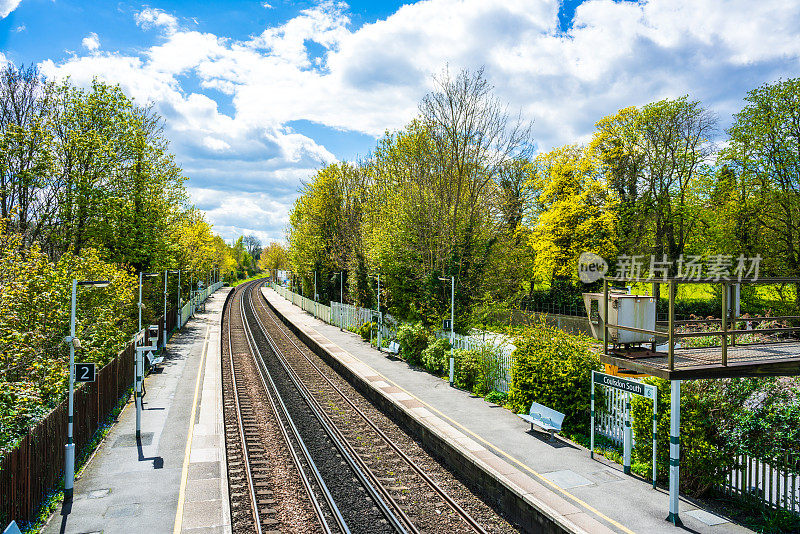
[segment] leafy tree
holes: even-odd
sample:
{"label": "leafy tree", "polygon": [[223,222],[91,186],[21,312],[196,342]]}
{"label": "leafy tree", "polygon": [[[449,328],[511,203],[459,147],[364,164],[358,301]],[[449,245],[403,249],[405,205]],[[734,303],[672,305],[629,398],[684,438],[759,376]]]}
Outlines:
{"label": "leafy tree", "polygon": [[260,256],[259,263],[259,268],[270,273],[276,270],[282,270],[287,269],[289,265],[287,249],[281,244],[276,242],[272,242],[268,246],[264,248]]}
{"label": "leafy tree", "polygon": [[[728,146],[721,152],[720,162],[730,168],[732,182],[740,192],[737,199],[746,207],[746,224],[765,236],[761,250],[767,270],[776,275],[800,276],[800,79],[794,78],[764,85],[749,92],[745,99],[747,105],[734,116],[734,123],[727,132],[730,138]],[[798,305],[800,305],[800,292],[796,292]]]}
{"label": "leafy tree", "polygon": [[681,255],[698,227],[698,201],[696,188],[703,171],[702,164],[708,160],[714,149],[710,140],[716,130],[717,118],[697,101],[692,101],[685,96],[673,100],[667,99],[637,108],[624,108],[613,116],[606,117],[597,123],[597,131],[590,146],[601,164],[600,170],[606,175],[609,187],[619,197],[618,214],[620,242],[620,251],[627,254],[648,253],[675,259]]}
{"label": "leafy tree", "polygon": [[538,201],[540,213],[530,237],[530,244],[536,254],[534,262],[537,274],[548,280],[577,278],[577,259],[582,252],[593,252],[605,258],[613,257],[616,253],[617,225],[615,206],[599,173],[597,162],[586,149],[573,145],[568,145],[539,156],[535,161],[535,176],[540,192]]}

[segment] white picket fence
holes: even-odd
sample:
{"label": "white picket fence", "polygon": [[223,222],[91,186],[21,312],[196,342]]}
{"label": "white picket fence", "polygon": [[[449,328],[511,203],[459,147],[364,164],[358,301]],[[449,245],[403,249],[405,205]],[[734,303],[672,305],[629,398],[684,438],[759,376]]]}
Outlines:
{"label": "white picket fence", "polygon": [[736,465],[727,475],[725,480],[720,489],[726,494],[759,500],[765,507],[785,510],[795,513],[800,513],[800,455],[793,451],[786,451],[776,458],[767,459],[757,458],[746,455],[738,455]]}
{"label": "white picket fence", "polygon": [[312,300],[290,291],[282,286],[272,283],[271,287],[283,297],[301,308],[315,317],[328,323],[331,323],[331,307]]}
{"label": "white picket fence", "polygon": [[480,350],[488,347],[499,359],[500,379],[492,386],[496,391],[508,392],[511,382],[512,354],[516,348],[509,337],[498,333],[475,330],[468,336],[453,333],[451,338],[451,332],[443,330],[439,330],[434,333],[437,338],[450,340],[452,348],[463,350]]}
{"label": "white picket fence", "polygon": [[605,400],[604,407],[599,407],[596,413],[595,424],[595,432],[611,440],[615,443],[621,446],[623,442],[624,422],[625,394],[621,390],[604,386],[597,386],[603,389]]}
{"label": "white picket fence", "polygon": [[196,291],[195,293],[180,310],[179,322],[178,327],[182,328],[186,323],[194,314],[198,306],[204,303],[207,298],[223,286],[223,282],[220,281],[205,288],[201,291]]}

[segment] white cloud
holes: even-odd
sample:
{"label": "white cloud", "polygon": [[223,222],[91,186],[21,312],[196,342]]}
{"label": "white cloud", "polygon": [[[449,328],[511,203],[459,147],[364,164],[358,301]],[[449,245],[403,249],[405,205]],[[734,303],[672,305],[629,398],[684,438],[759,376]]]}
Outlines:
{"label": "white cloud", "polygon": [[91,32],[90,34],[85,37],[82,41],[82,46],[91,52],[94,52],[100,48],[100,41],[98,36],[95,32]]}
{"label": "white cloud", "polygon": [[302,11],[290,19],[242,41],[181,27],[176,16],[159,9],[145,8],[134,16],[139,27],[158,30],[158,42],[136,55],[97,52],[56,64],[48,60],[41,65],[44,72],[87,85],[96,74],[120,85],[140,102],[154,101],[167,122],[167,131],[179,160],[190,177],[195,202],[200,191],[223,191],[208,217],[219,228],[258,228],[276,239],[281,233],[300,181],[334,156],[324,146],[286,127],[286,122],[299,120],[376,136],[404,125],[416,114],[418,101],[432,85],[431,76],[448,64],[451,71],[484,66],[499,96],[534,122],[535,139],[543,149],[588,138],[597,120],[623,107],[686,94],[702,100],[725,118],[740,107],[745,91],[767,81],[796,74],[800,65],[800,4],[786,0],[732,0],[722,5],[716,0],[652,0],[640,3],[590,0],[577,7],[571,29],[565,34],[558,29],[558,0],[432,0],[404,6],[386,19],[353,29],[345,4],[328,1]]}
{"label": "white cloud", "polygon": [[263,8],[268,9],[273,9],[273,6],[267,2],[264,2],[261,4]]}
{"label": "white cloud", "polygon": [[134,19],[139,26],[146,30],[158,27],[162,28],[169,34],[175,33],[178,28],[178,21],[176,17],[160,9],[154,8],[146,8],[134,15]]}
{"label": "white cloud", "polygon": [[26,29],[27,29],[25,24],[21,24],[16,27],[15,27],[13,31],[16,33],[20,33],[26,31]]}
{"label": "white cloud", "polygon": [[21,1],[22,0],[0,0],[0,20],[6,17],[17,8]]}

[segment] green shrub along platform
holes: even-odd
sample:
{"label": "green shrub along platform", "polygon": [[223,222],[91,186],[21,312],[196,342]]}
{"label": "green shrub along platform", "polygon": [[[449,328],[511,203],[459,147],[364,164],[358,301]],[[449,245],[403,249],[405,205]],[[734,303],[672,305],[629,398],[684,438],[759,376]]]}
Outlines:
{"label": "green shrub along platform", "polygon": [[591,370],[601,370],[601,364],[590,349],[592,342],[588,337],[569,334],[557,328],[548,326],[541,321],[517,337],[515,341],[516,349],[512,357],[512,382],[509,392],[509,402],[515,413],[526,413],[533,401],[542,404],[565,414],[563,428],[565,432],[589,432],[590,412]]}
{"label": "green shrub along platform", "polygon": [[[526,413],[533,401],[565,413],[562,436],[585,446],[589,446],[591,371],[603,369],[594,352],[594,340],[582,335],[571,334],[538,320],[532,326],[513,328],[515,350],[512,355],[511,382],[508,393],[497,391],[497,385],[504,374],[500,356],[490,344],[475,350],[451,349],[448,339],[438,339],[420,323],[401,325],[397,332],[399,357],[411,365],[422,367],[436,376],[443,377],[448,374],[450,356],[454,361],[454,386],[474,393],[518,413]],[[685,381],[681,393],[681,491],[695,497],[710,497],[734,464],[737,455],[743,453],[769,458],[778,451],[800,450],[800,430],[796,423],[800,408],[800,379],[749,378],[742,379]],[[633,429],[637,444],[633,452],[632,471],[649,480],[652,467],[652,401],[632,396]],[[670,390],[669,381],[648,377],[645,382],[658,387],[657,448],[657,480],[664,485],[668,481]],[[622,447],[601,436],[596,436],[597,452],[618,463],[622,461]],[[366,342],[374,334],[374,324],[368,322],[357,331]],[[596,406],[604,406],[603,388],[597,388]]]}

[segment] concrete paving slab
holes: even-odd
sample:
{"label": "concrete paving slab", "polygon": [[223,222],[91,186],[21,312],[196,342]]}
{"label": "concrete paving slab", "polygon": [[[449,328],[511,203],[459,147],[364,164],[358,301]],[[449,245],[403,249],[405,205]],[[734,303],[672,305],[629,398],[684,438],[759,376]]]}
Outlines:
{"label": "concrete paving slab", "polygon": [[50,518],[42,531],[48,534],[82,534],[93,532],[128,534],[132,532],[173,533],[177,527],[180,532],[231,532],[223,426],[219,351],[221,310],[229,288],[222,288],[207,301],[206,311],[198,313],[169,342],[161,372],[146,377],[141,439],[135,437],[135,407],[131,401],[126,405],[109,433],[76,480],[74,501],[66,504]]}
{"label": "concrete paving slab", "polygon": [[[392,400],[433,432],[441,434],[475,463],[501,465],[500,470],[490,467],[499,480],[506,480],[509,485],[531,491],[525,496],[558,514],[560,524],[568,524],[577,531],[598,532],[604,530],[616,532],[673,533],[678,531],[665,520],[668,509],[668,496],[665,488],[652,489],[648,481],[622,473],[622,467],[599,456],[592,460],[586,448],[557,437],[552,443],[547,434],[530,433],[528,424],[509,411],[486,402],[468,392],[449,387],[447,382],[376,350],[356,335],[320,321],[292,304],[270,289],[261,291],[283,315],[310,337],[333,348],[329,352],[378,391],[405,392],[423,407],[405,407],[403,403]],[[681,498],[681,517],[687,529],[696,533],[751,532],[743,526],[730,523],[714,526],[706,523],[688,512],[697,507],[695,503]],[[453,432],[444,430],[445,425],[469,438],[480,447],[468,446]],[[570,472],[550,481],[545,474]],[[493,458],[516,468],[512,473]]]}
{"label": "concrete paving slab", "polygon": [[592,481],[570,470],[561,470],[548,473],[543,473],[542,476],[564,489],[574,488],[575,487],[588,485],[592,484]]}
{"label": "concrete paving slab", "polygon": [[701,509],[697,509],[686,512],[686,514],[697,519],[705,524],[710,526],[714,526],[724,524],[729,522],[728,520],[720,516]]}

